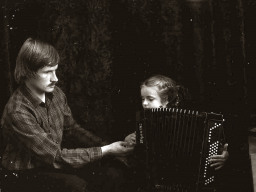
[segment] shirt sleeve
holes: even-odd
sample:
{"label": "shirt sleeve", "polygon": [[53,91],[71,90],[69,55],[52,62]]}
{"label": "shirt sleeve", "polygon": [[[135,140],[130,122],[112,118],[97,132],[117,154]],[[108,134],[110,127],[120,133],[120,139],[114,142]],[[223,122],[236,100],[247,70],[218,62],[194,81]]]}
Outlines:
{"label": "shirt sleeve", "polygon": [[44,130],[38,123],[35,118],[31,113],[27,112],[15,112],[9,115],[10,119],[8,121],[10,125],[8,126],[10,130],[11,136],[23,145],[24,145],[26,149],[38,159],[56,168],[59,168],[67,164],[75,168],[81,167],[90,162],[102,158],[102,152],[100,147],[87,148],[71,149],[61,149],[60,144],[55,142],[51,138],[51,133]]}

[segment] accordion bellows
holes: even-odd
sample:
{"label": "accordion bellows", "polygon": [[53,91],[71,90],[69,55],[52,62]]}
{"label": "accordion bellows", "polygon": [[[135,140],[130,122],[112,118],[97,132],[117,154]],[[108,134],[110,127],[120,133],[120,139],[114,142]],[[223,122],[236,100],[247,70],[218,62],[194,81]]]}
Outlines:
{"label": "accordion bellows", "polygon": [[137,119],[137,127],[136,136],[137,144],[145,149],[146,171],[147,173],[149,186],[152,191],[186,191],[190,192],[197,191],[214,191],[215,171],[210,166],[209,160],[210,156],[221,153],[221,148],[223,147],[224,139],[223,122],[224,120],[221,114],[194,111],[190,110],[174,108],[160,108],[145,110]]}

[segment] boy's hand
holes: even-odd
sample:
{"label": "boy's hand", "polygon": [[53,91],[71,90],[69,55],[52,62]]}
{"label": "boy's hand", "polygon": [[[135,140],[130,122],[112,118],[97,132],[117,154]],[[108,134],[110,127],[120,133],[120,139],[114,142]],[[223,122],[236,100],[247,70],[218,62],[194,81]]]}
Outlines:
{"label": "boy's hand", "polygon": [[111,144],[101,147],[102,151],[102,155],[104,156],[106,155],[121,156],[125,156],[132,152],[132,151],[134,147],[128,143],[127,142],[119,141],[117,142],[115,142]]}

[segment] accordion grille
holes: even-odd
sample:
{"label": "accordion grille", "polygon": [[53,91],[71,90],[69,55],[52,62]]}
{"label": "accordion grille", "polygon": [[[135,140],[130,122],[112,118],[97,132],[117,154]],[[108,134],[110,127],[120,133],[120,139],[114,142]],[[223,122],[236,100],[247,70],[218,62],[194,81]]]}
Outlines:
{"label": "accordion grille", "polygon": [[175,188],[181,187],[190,191],[198,191],[199,188],[212,186],[214,182],[214,171],[210,168],[209,159],[210,155],[218,154],[224,139],[223,128],[223,117],[219,114],[209,113],[183,109],[173,108],[161,108],[157,109],[145,110],[142,119],[138,122],[137,139],[137,143],[144,146],[146,151],[146,161],[150,182],[154,183],[156,189],[170,189],[164,191],[174,191]]}

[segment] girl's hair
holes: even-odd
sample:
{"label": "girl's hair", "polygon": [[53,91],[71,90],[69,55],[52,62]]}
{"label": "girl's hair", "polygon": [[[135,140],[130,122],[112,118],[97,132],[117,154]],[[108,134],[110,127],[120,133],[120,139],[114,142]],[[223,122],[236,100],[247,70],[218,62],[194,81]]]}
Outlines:
{"label": "girl's hair", "polygon": [[156,86],[158,89],[158,93],[161,99],[161,103],[168,102],[167,107],[176,107],[180,106],[182,100],[183,100],[185,92],[185,90],[182,86],[177,84],[175,81],[168,77],[161,75],[155,75],[147,79],[141,84],[141,88],[144,86],[148,87],[152,87]]}
{"label": "girl's hair", "polygon": [[23,44],[19,52],[18,56],[16,60],[16,65],[14,75],[16,82],[19,84],[23,83],[25,80],[36,75],[37,71],[41,68],[45,67],[46,66],[54,66],[58,64],[60,59],[59,55],[57,51],[53,46],[49,44],[36,39],[28,38]]}

